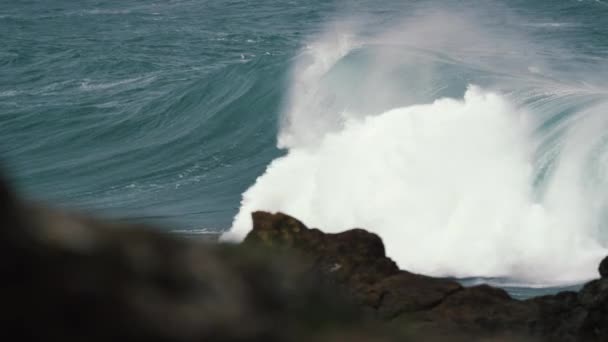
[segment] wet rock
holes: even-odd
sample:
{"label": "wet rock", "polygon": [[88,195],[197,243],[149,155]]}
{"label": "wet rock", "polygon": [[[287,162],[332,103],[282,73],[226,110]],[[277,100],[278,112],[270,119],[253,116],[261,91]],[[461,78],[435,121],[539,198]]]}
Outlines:
{"label": "wet rock", "polygon": [[504,290],[491,287],[487,285],[480,285],[459,291],[445,298],[429,315],[436,320],[445,322],[457,326],[459,330],[482,333],[520,333],[528,331],[528,327],[534,320],[536,316],[536,307],[513,299]]}
{"label": "wet rock", "polygon": [[[401,327],[420,336],[435,336],[440,340],[459,338],[466,340],[505,338],[518,341],[528,339],[543,341],[608,341],[608,278],[589,282],[579,294],[568,292],[522,301],[514,300],[503,290],[484,285],[465,288],[451,280],[428,277],[399,270],[393,261],[386,257],[383,245],[378,236],[360,229],[356,229],[337,234],[326,234],[316,229],[309,229],[299,221],[286,215],[258,212],[253,214],[253,228],[245,240],[245,245],[255,245],[281,251],[292,250],[299,252],[309,260],[308,271],[315,272],[340,285],[365,310],[381,320],[389,322],[392,328]],[[604,276],[607,263],[605,259],[600,267],[600,273]]]}
{"label": "wet rock", "polygon": [[601,278],[608,278],[608,257],[605,257],[601,262],[599,266],[599,271]]}
{"label": "wet rock", "polygon": [[531,333],[537,336],[542,336],[549,340],[560,341],[579,341],[579,331],[586,316],[586,312],[580,305],[577,292],[563,292],[556,295],[543,296],[527,300],[526,302],[530,303],[538,308],[538,318],[530,327]]}
{"label": "wet rock", "polygon": [[608,341],[608,278],[601,278],[603,279],[594,280],[586,284],[580,291],[578,296],[580,305],[585,309],[586,314],[580,329],[580,335],[587,340],[600,341]]}
{"label": "wet rock", "polygon": [[247,246],[260,246],[278,251],[296,252],[302,255],[309,272],[325,275],[323,279],[347,291],[356,302],[373,306],[377,302],[379,293],[371,287],[380,280],[398,273],[399,269],[393,261],[386,257],[384,246],[380,238],[376,235],[360,229],[355,229],[337,234],[326,234],[317,229],[310,229],[294,218],[280,213],[276,214],[257,212],[253,216],[254,228],[248,235],[243,244]]}
{"label": "wet rock", "polygon": [[424,276],[410,273],[405,271],[399,273],[378,281],[373,287],[373,291],[378,294],[379,299],[376,308],[378,312],[378,316],[384,319],[390,319],[405,313],[413,313],[431,309],[439,304],[450,295],[463,289],[461,285],[453,281],[448,281]]}
{"label": "wet rock", "polygon": [[245,244],[261,245],[276,249],[295,249],[309,258],[311,268],[340,284],[367,311],[384,320],[390,320],[402,315],[407,316],[410,321],[427,320],[442,322],[446,325],[472,331],[497,332],[502,330],[524,330],[533,314],[535,308],[514,300],[503,291],[485,286],[468,289],[451,280],[434,278],[399,270],[394,262],[386,256],[381,239],[376,235],[360,229],[351,230],[336,234],[326,234],[316,229],[310,229],[295,219],[281,213],[275,214],[256,212],[253,216],[253,228],[245,240]]}

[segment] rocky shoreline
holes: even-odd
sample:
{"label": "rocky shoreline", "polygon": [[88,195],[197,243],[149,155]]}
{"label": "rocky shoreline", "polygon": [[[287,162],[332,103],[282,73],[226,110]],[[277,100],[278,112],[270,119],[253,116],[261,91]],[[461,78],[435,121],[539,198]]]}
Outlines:
{"label": "rocky shoreline", "polygon": [[241,246],[212,244],[163,233],[141,226],[103,221],[22,203],[5,184],[0,184],[0,201],[3,223],[0,268],[4,276],[0,336],[6,339],[17,335],[23,340],[105,341],[112,340],[147,341],[345,341],[608,341],[608,258],[599,266],[600,278],[587,283],[580,292],[566,292],[522,301],[513,299],[504,290],[484,285],[465,288],[453,280],[428,277],[401,270],[386,256],[382,239],[360,228],[329,235],[308,227],[288,215],[257,212],[253,214],[253,228]]}
{"label": "rocky shoreline", "polygon": [[608,258],[604,259],[599,268],[601,278],[588,283],[578,292],[567,292],[520,301],[512,298],[503,290],[486,285],[465,288],[453,280],[441,279],[415,274],[399,269],[393,261],[386,257],[381,239],[376,235],[360,229],[351,230],[338,234],[325,234],[316,229],[310,229],[297,220],[286,215],[257,212],[253,214],[254,230],[246,237],[245,244],[261,245],[274,249],[299,251],[309,263],[310,269],[320,272],[348,294],[356,303],[375,318],[393,324],[406,324],[423,334],[430,333],[442,336],[518,336],[553,341],[608,341]]}

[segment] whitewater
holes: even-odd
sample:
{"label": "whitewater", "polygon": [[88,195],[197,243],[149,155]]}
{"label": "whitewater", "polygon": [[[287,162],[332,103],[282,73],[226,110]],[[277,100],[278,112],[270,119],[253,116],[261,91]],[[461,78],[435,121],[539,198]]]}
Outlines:
{"label": "whitewater", "polygon": [[[303,49],[292,70],[290,96],[284,108],[277,144],[288,153],[272,162],[251,188],[243,194],[241,206],[230,230],[221,237],[228,241],[240,241],[252,227],[250,213],[257,210],[286,213],[327,232],[338,232],[360,226],[378,234],[386,244],[387,254],[406,270],[435,276],[500,278],[517,285],[542,286],[575,284],[596,277],[596,265],[608,252],[605,229],[607,165],[606,137],[608,92],[602,86],[557,79],[552,66],[524,36],[494,32],[491,28],[477,26],[474,15],[439,12],[410,17],[405,23],[375,35],[362,37],[352,20],[332,25]],[[405,80],[394,83],[400,72]],[[470,83],[478,79],[485,85]],[[512,54],[527,49],[527,54]],[[407,104],[392,108],[393,103]]]}

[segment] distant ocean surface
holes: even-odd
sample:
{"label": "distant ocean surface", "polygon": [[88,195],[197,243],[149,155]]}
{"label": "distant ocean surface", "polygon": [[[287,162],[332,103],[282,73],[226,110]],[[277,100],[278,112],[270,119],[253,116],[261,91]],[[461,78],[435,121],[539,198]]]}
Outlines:
{"label": "distant ocean surface", "polygon": [[282,211],[330,232],[361,226],[382,236],[389,255],[403,268],[424,274],[461,278],[465,284],[487,282],[505,287],[518,299],[577,287],[595,276],[598,263],[608,252],[608,2],[596,0],[410,1],[252,1],[157,0],[1,1],[0,8],[0,153],[5,171],[29,198],[106,217],[147,222],[184,234],[221,233],[224,240],[239,241],[251,227],[249,214],[254,210]]}

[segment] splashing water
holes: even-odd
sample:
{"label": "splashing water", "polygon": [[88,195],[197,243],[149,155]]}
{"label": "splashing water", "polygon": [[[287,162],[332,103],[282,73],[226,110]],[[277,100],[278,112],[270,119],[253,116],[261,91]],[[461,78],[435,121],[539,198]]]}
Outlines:
{"label": "splashing water", "polygon": [[[336,30],[305,48],[294,68],[292,85],[279,136],[279,146],[287,149],[287,154],[271,163],[265,172],[243,196],[242,206],[224,240],[240,240],[251,228],[250,213],[255,210],[279,211],[295,216],[307,224],[332,233],[357,226],[368,229],[382,236],[389,254],[402,268],[431,275],[465,277],[501,277],[528,284],[569,284],[595,277],[595,266],[608,252],[603,228],[606,212],[606,169],[608,159],[606,147],[605,88],[568,80],[558,80],[559,73],[540,57],[546,50],[513,55],[509,51],[533,46],[517,35],[485,31],[461,17],[434,13],[375,37],[353,39],[354,33]],[[341,42],[350,41],[345,50]]]}

